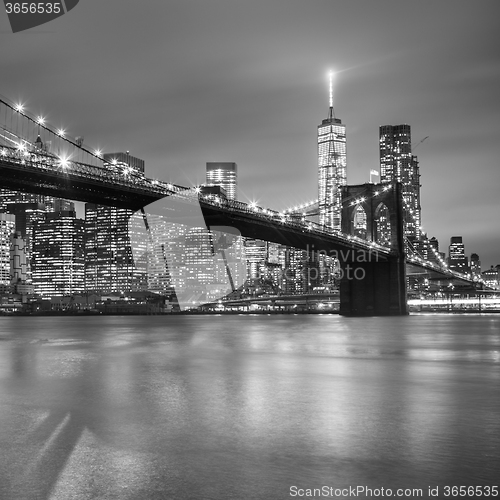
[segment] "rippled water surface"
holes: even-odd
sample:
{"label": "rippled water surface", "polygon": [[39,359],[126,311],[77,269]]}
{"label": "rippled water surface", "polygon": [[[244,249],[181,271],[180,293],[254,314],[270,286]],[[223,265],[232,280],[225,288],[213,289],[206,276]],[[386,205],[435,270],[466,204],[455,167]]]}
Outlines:
{"label": "rippled water surface", "polygon": [[345,318],[333,315],[234,316],[0,317],[0,499],[286,499],[299,489],[328,487],[421,488],[426,499],[429,486],[439,487],[440,499],[445,485],[499,485],[500,457],[500,315],[419,315],[391,318]]}

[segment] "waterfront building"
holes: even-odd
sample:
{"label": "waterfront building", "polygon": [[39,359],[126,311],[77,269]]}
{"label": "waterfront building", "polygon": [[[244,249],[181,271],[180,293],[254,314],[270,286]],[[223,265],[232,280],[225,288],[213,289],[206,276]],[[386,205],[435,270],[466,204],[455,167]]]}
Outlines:
{"label": "waterfront building", "polygon": [[0,213],[0,291],[6,291],[11,286],[11,272],[10,255],[11,239],[15,229],[15,219],[14,215],[5,213]]}
{"label": "waterfront building", "polygon": [[26,266],[26,281],[31,283],[31,267],[33,243],[33,229],[36,222],[44,220],[44,216],[48,212],[45,203],[9,203],[7,206],[7,211],[15,216],[16,232],[18,232],[25,242]]}
{"label": "waterfront building", "polygon": [[465,250],[463,242],[461,236],[453,236],[450,240],[448,263],[449,267],[451,270],[466,274],[469,272],[468,258],[465,255]]}
{"label": "waterfront building", "polygon": [[34,226],[32,265],[32,280],[35,293],[45,296],[54,296],[71,295],[84,292],[84,221],[77,218],[75,211],[63,211],[59,212],[49,212],[44,215],[44,220],[36,222]]}
{"label": "waterfront building", "polygon": [[342,193],[342,186],[347,184],[346,128],[339,118],[335,117],[333,105],[332,80],[330,76],[330,104],[327,117],[317,128],[318,185],[319,223],[327,229],[341,231]]}
{"label": "waterfront building", "polygon": [[206,162],[206,182],[208,186],[213,185],[222,187],[225,191],[227,198],[234,201],[237,197],[237,164],[233,162]]}
{"label": "waterfront building", "polygon": [[51,196],[47,196],[4,189],[0,190],[0,211],[15,215],[16,227],[16,231],[20,232],[21,236],[25,241],[26,245],[25,249],[27,264],[26,276],[27,282],[31,282],[31,268],[33,237],[33,226],[35,222],[43,220],[44,214],[48,212],[52,212],[71,211],[75,210],[75,205],[71,201]]}
{"label": "waterfront building", "polygon": [[388,184],[398,182],[402,183],[402,189],[404,217],[404,229],[405,235],[411,242],[421,240],[420,174],[417,157],[412,155],[411,136],[411,127],[405,123],[401,125],[385,125],[379,128],[380,176],[380,182]]}

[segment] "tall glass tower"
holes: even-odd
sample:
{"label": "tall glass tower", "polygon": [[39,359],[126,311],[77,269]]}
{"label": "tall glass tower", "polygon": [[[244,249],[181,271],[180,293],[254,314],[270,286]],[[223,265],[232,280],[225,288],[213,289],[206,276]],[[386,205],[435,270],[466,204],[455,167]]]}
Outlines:
{"label": "tall glass tower", "polygon": [[330,103],[328,116],[318,127],[318,152],[319,224],[328,229],[341,231],[342,196],[341,187],[347,184],[346,163],[346,128],[339,119],[335,117],[333,106],[332,76],[330,73]]}
{"label": "tall glass tower", "polygon": [[412,156],[411,135],[411,129],[409,125],[385,125],[380,127],[379,145],[380,153],[380,178],[382,183],[402,182],[402,194],[404,202],[404,233],[411,242],[421,240],[421,227],[420,182],[419,165],[416,156]]}
{"label": "tall glass tower", "polygon": [[237,164],[233,162],[206,162],[206,181],[208,185],[215,185],[220,186],[225,190],[228,199],[232,200],[236,199],[237,193]]}

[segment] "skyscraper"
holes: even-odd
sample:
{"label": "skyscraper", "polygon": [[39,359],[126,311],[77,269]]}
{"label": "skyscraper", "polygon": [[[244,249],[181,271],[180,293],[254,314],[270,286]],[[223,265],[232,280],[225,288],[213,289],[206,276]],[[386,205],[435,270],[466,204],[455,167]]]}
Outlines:
{"label": "skyscraper", "polygon": [[28,193],[6,189],[0,189],[0,211],[8,212],[8,205],[16,203],[43,203],[44,196]]}
{"label": "skyscraper", "polygon": [[434,262],[438,260],[439,250],[439,242],[436,237],[433,237],[428,240],[429,252],[429,254],[428,259],[431,261],[435,261]]}
{"label": "skyscraper", "polygon": [[31,268],[33,237],[33,226],[35,221],[39,220],[43,220],[44,214],[48,212],[73,211],[75,207],[74,203],[68,200],[42,195],[4,189],[0,189],[0,212],[3,211],[15,215],[15,230],[19,232],[21,236],[25,241],[26,263],[27,263],[26,276],[27,283],[31,283]]}
{"label": "skyscraper", "polygon": [[450,241],[449,252],[448,264],[450,269],[455,271],[460,272],[465,274],[469,272],[468,259],[465,255],[464,246],[462,239],[462,236],[453,236]]}
{"label": "skyscraper", "polygon": [[228,199],[234,200],[237,196],[237,164],[233,162],[206,162],[206,184],[221,186],[226,192]]}
{"label": "skyscraper", "polygon": [[[224,191],[228,200],[236,200],[237,196],[237,164],[233,162],[206,162],[206,182],[208,186],[220,186]],[[235,251],[238,255],[234,256],[235,260],[239,262],[245,260],[247,261],[247,271],[246,278],[249,279],[251,274],[250,269],[255,269],[255,265],[251,267],[246,256],[247,251],[255,246],[255,242],[261,242],[256,245],[265,245],[264,241],[239,237],[234,247]],[[245,281],[244,276],[234,276],[235,282],[241,283]]]}
{"label": "skyscraper", "polygon": [[10,214],[0,213],[0,289],[5,289],[5,287],[10,287],[11,281],[11,271],[10,256],[11,238],[15,230],[15,216]]}
{"label": "skyscraper", "polygon": [[[85,203],[85,279],[86,289],[98,292],[126,292],[143,290],[146,286],[146,270],[138,267],[133,255],[130,238],[130,233],[133,229],[136,217],[133,210],[99,205],[91,203]],[[102,158],[110,168],[115,170],[115,175],[132,176],[144,176],[144,161],[129,154],[129,153],[105,153]]]}
{"label": "skyscraper", "polygon": [[264,273],[265,265],[268,253],[268,245],[266,241],[257,239],[245,238],[245,254],[247,266],[247,279],[256,279],[261,277]]}
{"label": "skyscraper", "polygon": [[34,225],[32,272],[32,277],[35,293],[47,296],[61,296],[84,292],[84,239],[83,220],[77,219],[75,211],[62,211],[60,212],[49,212],[45,214],[43,221],[37,221]]}
{"label": "skyscraper", "polygon": [[381,183],[389,183],[400,182],[402,186],[404,217],[404,231],[409,240],[413,242],[421,239],[421,219],[419,167],[417,157],[412,155],[411,136],[411,129],[409,125],[404,124],[400,125],[385,125],[380,127],[379,145],[380,155],[380,177]]}
{"label": "skyscraper", "polygon": [[319,223],[328,229],[341,230],[342,191],[341,187],[347,184],[346,162],[346,128],[334,114],[332,86],[332,79],[330,75],[330,103],[328,116],[318,127],[318,169],[319,211]]}
{"label": "skyscraper", "polygon": [[26,278],[27,282],[31,283],[32,248],[33,248],[33,230],[34,226],[37,221],[43,221],[46,212],[75,211],[74,203],[66,200],[44,197],[46,201],[51,201],[51,206],[48,206],[43,203],[9,203],[7,206],[7,212],[15,215],[16,227],[16,231],[25,241],[26,267]]}

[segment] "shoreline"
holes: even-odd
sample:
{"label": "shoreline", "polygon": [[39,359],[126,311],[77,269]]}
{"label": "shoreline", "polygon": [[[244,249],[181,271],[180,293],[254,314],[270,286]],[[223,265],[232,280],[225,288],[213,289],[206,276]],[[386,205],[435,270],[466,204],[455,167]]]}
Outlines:
{"label": "shoreline", "polygon": [[[60,316],[64,317],[69,316],[83,317],[94,316],[172,316],[187,315],[191,316],[202,315],[302,315],[313,314],[318,315],[340,315],[339,311],[328,311],[310,310],[308,311],[230,311],[186,311],[164,312],[130,312],[126,311],[114,312],[98,312],[52,311],[32,313],[24,312],[16,312],[8,313],[0,312],[0,317],[49,317]],[[455,315],[480,314],[499,314],[500,310],[457,310],[453,311],[435,310],[410,310],[408,315],[417,314],[451,314]]]}

